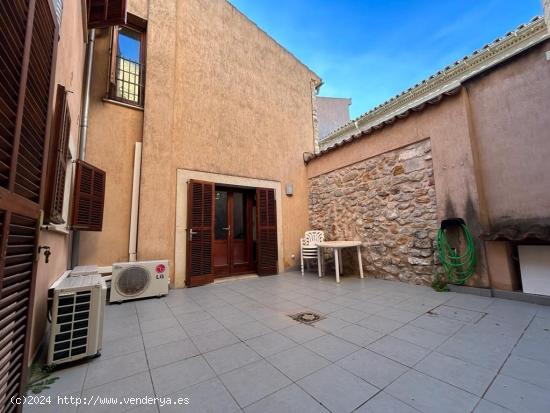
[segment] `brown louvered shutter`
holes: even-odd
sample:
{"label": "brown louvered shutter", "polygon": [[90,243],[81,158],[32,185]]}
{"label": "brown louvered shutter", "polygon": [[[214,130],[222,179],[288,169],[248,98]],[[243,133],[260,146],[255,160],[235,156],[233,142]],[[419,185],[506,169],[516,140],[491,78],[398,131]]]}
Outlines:
{"label": "brown louvered shutter", "polygon": [[275,192],[273,189],[258,188],[256,192],[258,232],[257,236],[258,244],[258,262],[257,266],[258,275],[270,275],[277,274],[278,270],[278,257],[276,207]]}
{"label": "brown louvered shutter", "polygon": [[213,255],[212,250],[214,227],[214,197],[215,187],[214,183],[192,180],[188,182],[188,231],[187,254],[187,268],[186,285],[190,287],[207,284],[213,281]]}
{"label": "brown louvered shutter", "polygon": [[51,97],[51,77],[55,60],[58,28],[49,0],[9,0],[0,2],[0,213],[0,412],[19,411],[21,407],[10,402],[11,397],[24,394],[26,379],[29,347],[31,307],[33,302],[36,267],[35,255],[41,203],[43,203],[44,167],[44,156],[47,151],[47,137],[49,133]]}
{"label": "brown louvered shutter", "polygon": [[106,178],[106,173],[102,170],[81,160],[76,161],[75,183],[73,203],[72,228],[76,230],[87,231],[102,231]]}
{"label": "brown louvered shutter", "polygon": [[63,224],[63,209],[65,185],[66,173],[69,156],[69,152],[68,148],[70,135],[71,119],[67,99],[67,94],[64,86],[58,84],[57,91],[57,98],[54,127],[50,139],[50,144],[47,179],[47,190],[45,196],[44,219],[44,223]]}
{"label": "brown louvered shutter", "polygon": [[49,69],[52,63],[52,44],[54,40],[55,28],[55,21],[52,21],[52,11],[47,0],[36,1],[36,8],[35,12],[27,80],[19,149],[15,182],[15,192],[20,195],[38,204],[40,196],[43,161],[43,155],[45,147],[44,135],[48,121],[49,95],[51,78]]}
{"label": "brown louvered shutter", "polygon": [[122,25],[127,23],[127,0],[88,0],[88,27],[93,28],[106,27],[116,25]]}

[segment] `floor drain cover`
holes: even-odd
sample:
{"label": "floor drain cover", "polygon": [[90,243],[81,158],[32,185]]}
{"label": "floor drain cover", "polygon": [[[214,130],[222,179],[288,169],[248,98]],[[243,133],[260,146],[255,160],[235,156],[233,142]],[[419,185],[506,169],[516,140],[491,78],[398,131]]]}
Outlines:
{"label": "floor drain cover", "polygon": [[318,314],[311,312],[302,312],[297,314],[292,315],[288,316],[299,322],[307,324],[311,324],[320,320],[326,318]]}

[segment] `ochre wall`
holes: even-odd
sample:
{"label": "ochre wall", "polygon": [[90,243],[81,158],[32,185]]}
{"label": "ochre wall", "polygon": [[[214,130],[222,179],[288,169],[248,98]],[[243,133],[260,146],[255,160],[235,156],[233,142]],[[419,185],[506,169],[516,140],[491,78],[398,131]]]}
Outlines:
{"label": "ochre wall", "polygon": [[143,19],[147,20],[148,12],[148,6],[149,0],[128,0],[127,4],[128,12],[137,16]]}
{"label": "ochre wall", "polygon": [[176,187],[176,172],[178,168],[277,181],[294,184],[294,197],[283,197],[283,246],[285,267],[297,264],[290,256],[299,252],[299,238],[308,225],[306,172],[301,153],[313,150],[313,135],[311,93],[312,82],[319,82],[317,77],[224,0],[200,1],[155,0],[150,2],[148,18],[147,70],[138,248],[138,259],[174,258]]}
{"label": "ochre wall", "polygon": [[88,133],[85,160],[90,163],[106,171],[106,188],[103,230],[99,232],[81,232],[80,251],[80,265],[95,264],[102,266],[110,266],[113,262],[128,261],[130,217],[135,143],[142,140],[143,110],[131,108],[106,101],[110,61],[111,29],[96,30],[96,38],[94,52]]}
{"label": "ochre wall", "polygon": [[[56,90],[57,84],[63,84],[69,92],[67,96],[71,118],[70,147],[77,148],[82,88],[82,68],[84,64],[84,56],[85,46],[82,28],[81,1],[69,1],[64,4],[62,21],[60,29],[55,75],[54,94]],[[41,230],[39,237],[38,245],[48,245],[51,249],[51,256],[47,265],[42,254],[39,258],[36,280],[34,307],[32,322],[30,355],[34,355],[43,336],[47,323],[47,295],[49,286],[67,269],[69,238],[68,234],[46,230]],[[54,102],[58,97],[54,95]]]}

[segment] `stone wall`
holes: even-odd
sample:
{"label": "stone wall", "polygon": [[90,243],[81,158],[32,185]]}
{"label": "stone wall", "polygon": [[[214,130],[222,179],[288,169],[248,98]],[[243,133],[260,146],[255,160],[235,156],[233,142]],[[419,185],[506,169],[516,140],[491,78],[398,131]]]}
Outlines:
{"label": "stone wall", "polygon": [[[363,264],[367,275],[419,284],[430,284],[435,271],[434,240],[438,226],[436,214],[436,204],[430,139],[388,152],[357,163],[310,179],[309,211],[311,228],[323,230],[328,239],[363,240]],[[344,259],[348,265],[357,265],[353,259]]]}

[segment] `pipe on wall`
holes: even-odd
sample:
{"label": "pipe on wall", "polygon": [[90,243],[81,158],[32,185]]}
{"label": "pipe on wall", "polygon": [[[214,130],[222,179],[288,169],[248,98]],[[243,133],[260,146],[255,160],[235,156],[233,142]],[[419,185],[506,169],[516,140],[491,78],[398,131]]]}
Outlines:
{"label": "pipe on wall", "polygon": [[[95,40],[95,28],[88,31],[88,41],[86,47],[82,98],[79,142],[79,159],[85,160],[88,125],[88,121],[90,98],[93,56]],[[71,244],[71,268],[75,268],[79,263],[79,255],[80,235],[80,231],[72,231]]]}
{"label": "pipe on wall", "polygon": [[136,142],[135,147],[132,194],[131,205],[130,227],[129,242],[129,261],[134,263],[137,259],[137,240],[139,203],[140,185],[141,169],[142,147],[142,142]]}
{"label": "pipe on wall", "polygon": [[85,159],[88,125],[89,111],[92,69],[93,55],[95,40],[95,29],[91,29],[89,33],[87,46],[86,47],[86,52],[84,72],[84,83],[80,124],[79,154],[79,158],[83,160]]}

